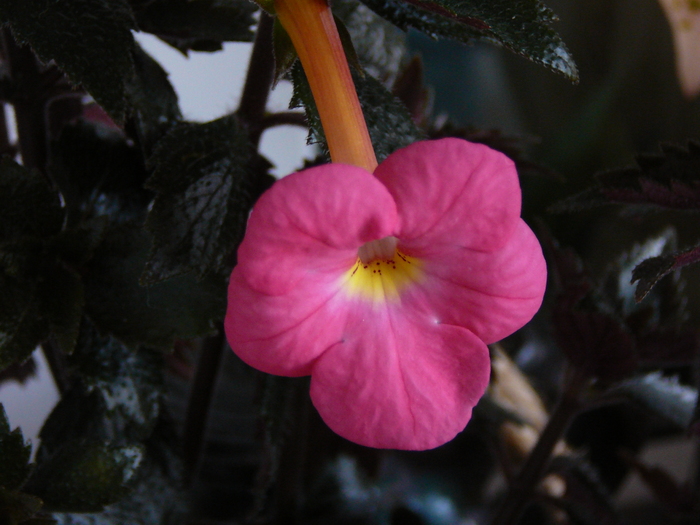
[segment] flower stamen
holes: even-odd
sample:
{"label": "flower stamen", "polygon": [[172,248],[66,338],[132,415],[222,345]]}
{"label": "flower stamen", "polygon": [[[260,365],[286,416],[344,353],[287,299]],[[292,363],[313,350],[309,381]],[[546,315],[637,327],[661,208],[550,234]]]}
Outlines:
{"label": "flower stamen", "polygon": [[356,262],[344,277],[345,287],[350,296],[358,296],[375,303],[398,300],[401,292],[409,285],[420,280],[423,274],[421,260],[404,254],[397,249],[398,241],[394,236],[384,238],[369,242],[360,247]]}

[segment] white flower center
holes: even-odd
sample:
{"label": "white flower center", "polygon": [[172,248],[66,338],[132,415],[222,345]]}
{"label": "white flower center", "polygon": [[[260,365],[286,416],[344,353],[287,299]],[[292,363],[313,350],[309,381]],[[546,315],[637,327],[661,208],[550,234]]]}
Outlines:
{"label": "white flower center", "polygon": [[361,246],[358,251],[358,256],[363,264],[367,264],[375,260],[390,260],[395,257],[397,245],[397,238],[392,236],[387,236],[387,237],[369,242]]}

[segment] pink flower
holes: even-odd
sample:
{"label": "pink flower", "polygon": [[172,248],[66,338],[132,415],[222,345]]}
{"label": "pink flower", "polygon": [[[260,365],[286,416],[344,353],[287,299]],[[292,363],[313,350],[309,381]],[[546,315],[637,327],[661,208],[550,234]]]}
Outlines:
{"label": "pink flower", "polygon": [[537,238],[520,218],[521,193],[513,161],[486,146],[450,138],[416,143],[391,155],[372,173],[350,165],[330,164],[301,171],[282,179],[260,198],[250,217],[246,236],[238,251],[238,264],[231,276],[225,325],[230,346],[243,361],[264,372],[287,376],[311,376],[311,399],[329,428],[351,441],[371,447],[420,450],[440,446],[462,431],[489,382],[490,364],[487,345],[499,340],[526,324],[540,307],[545,287],[546,267]]}

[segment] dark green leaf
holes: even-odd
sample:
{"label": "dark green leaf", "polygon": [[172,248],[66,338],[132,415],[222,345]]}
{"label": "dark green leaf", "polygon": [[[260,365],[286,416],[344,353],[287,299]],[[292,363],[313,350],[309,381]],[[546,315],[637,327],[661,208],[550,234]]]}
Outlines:
{"label": "dark green leaf", "polygon": [[273,47],[275,66],[275,73],[274,77],[276,82],[285,77],[297,59],[298,56],[290,37],[279,21],[275,16],[273,23]]}
{"label": "dark green leaf", "polygon": [[657,372],[625,381],[608,392],[613,395],[623,395],[639,403],[651,411],[674,423],[685,430],[691,422],[698,397],[697,389],[679,383],[675,378],[664,377]]}
{"label": "dark green leaf", "polygon": [[145,4],[140,8],[135,9],[136,18],[140,29],[156,35],[186,54],[188,50],[203,51],[213,51],[221,49],[221,42],[232,41],[249,42],[254,38],[251,28],[254,23],[253,13],[258,9],[253,3],[245,0],[155,0]]}
{"label": "dark green leaf", "polygon": [[4,0],[0,5],[0,18],[11,26],[13,33],[19,42],[31,45],[38,57],[46,64],[52,60],[65,72],[73,83],[82,85],[117,123],[124,120],[126,107],[125,100],[126,90],[125,83],[133,74],[132,50],[134,41],[131,30],[135,28],[132,12],[126,0]]}
{"label": "dark green leaf", "polygon": [[57,252],[52,248],[53,240],[13,246],[14,252],[0,252],[0,369],[28,358],[37,346],[48,338],[52,332],[62,351],[69,352],[73,349],[84,304],[82,282],[79,275],[59,261]]}
{"label": "dark green leaf", "polygon": [[137,124],[137,131],[143,150],[149,156],[154,145],[167,131],[171,127],[182,118],[179,107],[177,95],[168,79],[168,75],[156,61],[136,45],[134,51],[135,76],[127,83],[127,93],[130,106]]}
{"label": "dark green leaf", "polygon": [[60,350],[67,354],[71,353],[75,346],[84,306],[84,292],[81,278],[74,270],[61,266],[52,266],[44,276],[44,280],[38,290],[39,298],[43,314],[48,321],[52,333]]}
{"label": "dark green leaf", "polygon": [[31,445],[25,442],[20,428],[10,431],[9,422],[3,406],[0,403],[0,523],[10,525],[24,524],[29,519],[42,507],[42,501],[34,496],[18,491],[29,475],[31,468],[29,462],[31,454]]}
{"label": "dark green leaf", "polygon": [[355,74],[354,79],[357,91],[378,161],[380,162],[393,152],[414,142],[425,138],[422,132],[417,129],[406,107],[394,96],[376,79],[368,75],[361,77]]}
{"label": "dark green leaf", "polygon": [[25,442],[20,428],[10,431],[9,422],[4,407],[0,403],[0,487],[9,490],[19,489],[29,474],[30,470],[29,462],[31,453],[31,445]]}
{"label": "dark green leaf", "polygon": [[11,364],[24,361],[29,357],[39,343],[46,339],[49,335],[49,325],[47,321],[41,314],[41,307],[38,296],[38,283],[16,278],[2,271],[0,266],[0,370],[4,369]]}
{"label": "dark green leaf", "polygon": [[148,287],[142,287],[139,283],[139,278],[147,259],[150,241],[149,236],[135,225],[124,225],[109,231],[88,267],[84,279],[86,294],[86,311],[102,333],[111,333],[125,343],[131,345],[146,344],[158,347],[170,347],[174,338],[185,338],[207,334],[213,331],[212,321],[222,319],[225,311],[226,285],[223,278],[211,276],[198,283],[192,274],[177,277]]}
{"label": "dark green leaf", "polygon": [[[43,424],[39,435],[41,442],[36,455],[36,463],[40,465],[55,455],[66,442],[89,438],[102,442],[107,442],[115,439],[115,432],[122,432],[123,427],[114,428],[105,416],[106,411],[105,400],[99,391],[95,390],[88,392],[85,386],[79,382],[75,382],[68,391],[64,393]],[[120,445],[125,444],[123,435],[119,435]]]}
{"label": "dark green leaf", "polygon": [[[25,493],[13,490],[7,490],[0,485],[0,522],[4,525],[34,525],[34,520],[30,519],[42,508],[42,501],[38,498]],[[53,523],[52,520],[47,523]]]}
{"label": "dark green leaf", "polygon": [[27,485],[27,491],[41,498],[49,511],[95,512],[101,510],[104,506],[119,500],[125,496],[129,491],[126,485],[132,479],[143,456],[142,448],[135,446],[116,446],[97,440],[81,440],[76,439],[68,441],[51,456],[38,465]]}
{"label": "dark green leaf", "polygon": [[574,81],[578,80],[578,73],[572,58],[562,40],[548,25],[556,19],[552,12],[538,0],[442,0],[438,1],[424,0],[362,0],[365,4],[378,14],[404,30],[414,28],[433,37],[440,37],[466,42],[482,39],[498,44],[564,75]]}
{"label": "dark green leaf", "polygon": [[142,282],[150,284],[194,269],[200,279],[210,271],[228,270],[230,263],[228,259],[243,236],[250,208],[258,194],[258,175],[250,168],[251,148],[246,133],[241,129],[235,117],[229,116],[204,124],[183,123],[175,128],[158,144],[149,162],[156,168],[146,186],[158,193],[146,222],[146,228],[153,233],[154,240],[150,256],[142,277]]}
{"label": "dark green leaf", "polygon": [[89,320],[84,320],[76,350],[69,360],[69,364],[77,369],[88,391],[98,393],[102,400],[110,421],[110,427],[116,427],[116,435],[104,433],[100,437],[112,439],[116,438],[139,442],[149,437],[158,418],[163,386],[162,374],[163,360],[161,353],[145,347],[134,349],[127,347],[112,337],[101,337]]}
{"label": "dark green leaf", "polygon": [[140,444],[151,435],[158,419],[163,386],[161,374],[163,363],[162,355],[158,351],[142,347],[135,349],[127,347],[112,337],[101,337],[88,319],[84,319],[75,353],[68,358],[68,363],[75,376],[81,378],[63,396],[44,423],[40,433],[41,445],[37,454],[37,463],[42,464],[57,454],[66,443],[78,439],[102,442],[117,446]]}
{"label": "dark green leaf", "polygon": [[[405,106],[384,87],[379,81],[368,75],[361,76],[355,73],[353,77],[378,162],[382,161],[392,152],[423,138],[422,134],[415,126]],[[319,142],[326,150],[325,137],[307,79],[299,63],[292,69],[292,77],[294,84],[294,93],[290,107],[303,106],[306,112],[307,121],[310,126],[313,142]]]}
{"label": "dark green leaf", "polygon": [[57,183],[66,202],[70,224],[77,224],[89,218],[106,216],[113,223],[135,220],[144,220],[146,207],[153,196],[142,187],[147,176],[141,151],[128,143],[120,132],[102,125],[84,122],[64,127],[59,138],[51,144],[51,152],[49,168],[52,177]]}
{"label": "dark green leaf", "polygon": [[0,374],[0,385],[7,382],[14,381],[21,385],[25,385],[28,380],[33,379],[37,377],[37,366],[34,358],[31,358],[21,363],[16,363],[3,370]]}
{"label": "dark green leaf", "polygon": [[661,145],[662,153],[637,155],[637,166],[613,170],[596,175],[598,184],[594,187],[561,202],[551,208],[552,212],[573,211],[613,203],[641,205],[652,205],[681,210],[700,210],[700,144],[690,141],[687,148],[666,144]]}
{"label": "dark green leaf", "polygon": [[51,246],[55,251],[60,259],[73,267],[81,267],[91,259],[94,254],[95,250],[102,241],[108,222],[105,217],[97,217],[93,219],[86,220],[78,224],[73,228],[64,230],[51,242]]}
{"label": "dark green leaf", "polygon": [[101,514],[54,514],[60,525],[179,525],[185,522],[184,515],[187,509],[187,496],[184,492],[182,480],[182,468],[180,459],[175,452],[178,444],[167,425],[161,422],[154,431],[153,435],[145,444],[145,457],[133,481],[133,490],[121,501],[108,507]]}
{"label": "dark green leaf", "polygon": [[37,172],[31,172],[8,158],[3,158],[0,162],[0,245],[5,242],[25,236],[44,238],[55,234],[59,232],[63,223],[64,214],[58,193],[51,189],[46,179]]}

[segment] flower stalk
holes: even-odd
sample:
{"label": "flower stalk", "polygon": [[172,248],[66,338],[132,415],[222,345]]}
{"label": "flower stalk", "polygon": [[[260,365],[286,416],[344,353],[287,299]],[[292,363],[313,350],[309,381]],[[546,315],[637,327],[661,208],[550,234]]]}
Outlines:
{"label": "flower stalk", "polygon": [[333,162],[354,165],[373,173],[377,165],[377,161],[347,61],[333,16],[326,0],[275,0],[274,7],[279,20],[291,39],[306,74],[319,114]]}

